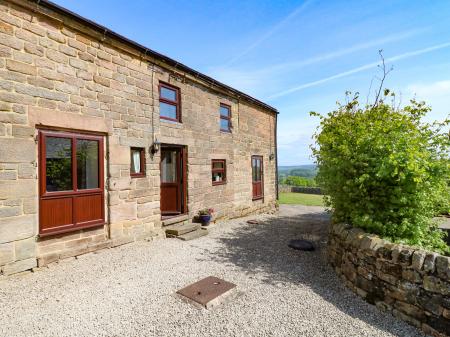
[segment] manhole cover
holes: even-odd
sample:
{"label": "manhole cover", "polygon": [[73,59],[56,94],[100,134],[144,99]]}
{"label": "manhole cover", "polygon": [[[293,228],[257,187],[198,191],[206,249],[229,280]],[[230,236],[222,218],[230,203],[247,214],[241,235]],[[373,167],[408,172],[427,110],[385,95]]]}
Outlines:
{"label": "manhole cover", "polygon": [[236,288],[235,284],[231,283],[213,276],[209,276],[178,291],[177,292],[178,295],[182,296],[182,298],[189,301],[208,309],[221,303],[228,297],[233,294]]}
{"label": "manhole cover", "polygon": [[315,249],[315,248],[312,242],[305,240],[297,239],[295,240],[291,240],[288,245],[289,247],[297,250],[308,251],[314,251]]}

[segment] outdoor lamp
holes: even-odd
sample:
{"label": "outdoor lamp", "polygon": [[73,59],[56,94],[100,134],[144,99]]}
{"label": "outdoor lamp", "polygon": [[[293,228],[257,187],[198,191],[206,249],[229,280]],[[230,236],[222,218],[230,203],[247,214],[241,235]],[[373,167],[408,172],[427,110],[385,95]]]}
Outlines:
{"label": "outdoor lamp", "polygon": [[156,139],[151,146],[151,150],[152,154],[154,154],[158,152],[160,148],[160,143],[158,139]]}

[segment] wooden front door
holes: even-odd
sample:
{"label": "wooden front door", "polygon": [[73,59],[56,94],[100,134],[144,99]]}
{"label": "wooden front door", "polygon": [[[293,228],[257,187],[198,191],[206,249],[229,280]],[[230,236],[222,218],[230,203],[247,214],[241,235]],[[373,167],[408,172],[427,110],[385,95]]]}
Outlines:
{"label": "wooden front door", "polygon": [[258,156],[254,155],[256,156],[252,156],[251,160],[252,164],[252,194],[253,200],[262,199],[264,195],[264,190],[263,185],[264,187],[263,174],[263,158],[262,156]]}
{"label": "wooden front door", "polygon": [[161,177],[161,199],[160,203],[161,207],[161,214],[164,216],[176,215],[185,213],[186,209],[186,152],[184,147],[162,146],[161,151],[161,161],[160,165]]}

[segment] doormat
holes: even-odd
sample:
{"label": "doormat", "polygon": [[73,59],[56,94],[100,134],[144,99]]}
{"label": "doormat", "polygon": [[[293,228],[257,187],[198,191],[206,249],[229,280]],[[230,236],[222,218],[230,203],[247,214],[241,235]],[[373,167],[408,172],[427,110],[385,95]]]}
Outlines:
{"label": "doormat", "polygon": [[209,309],[222,303],[228,298],[236,293],[236,285],[221,279],[213,276],[209,276],[182,289],[177,291],[176,294],[184,300],[194,305]]}

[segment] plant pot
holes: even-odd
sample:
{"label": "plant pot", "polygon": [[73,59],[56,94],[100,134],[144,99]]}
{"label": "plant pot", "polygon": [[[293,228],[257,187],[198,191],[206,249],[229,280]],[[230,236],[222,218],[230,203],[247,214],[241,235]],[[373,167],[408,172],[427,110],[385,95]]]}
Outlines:
{"label": "plant pot", "polygon": [[199,218],[200,218],[200,222],[201,222],[203,226],[205,226],[209,225],[212,217],[211,215],[200,215]]}

